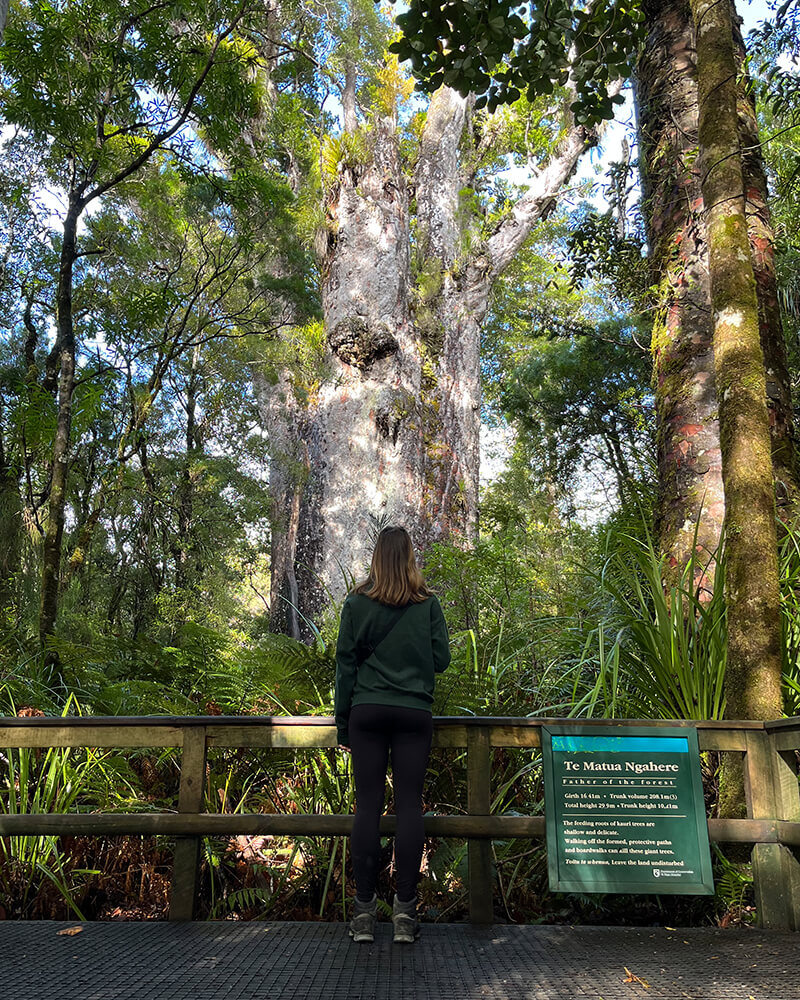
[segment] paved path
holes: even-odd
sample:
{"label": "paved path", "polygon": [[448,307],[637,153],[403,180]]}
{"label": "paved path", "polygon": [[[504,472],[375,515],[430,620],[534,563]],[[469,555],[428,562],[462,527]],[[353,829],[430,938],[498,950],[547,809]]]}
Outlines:
{"label": "paved path", "polygon": [[[800,1000],[800,935],[744,930],[530,926],[426,925],[416,946],[393,946],[389,924],[381,924],[374,945],[353,945],[343,924],[299,923],[85,923],[74,937],[56,933],[76,923],[0,921],[0,999],[7,1000],[297,1000],[556,1000],[667,998],[671,1000]],[[626,984],[625,966],[650,987],[635,981]]]}

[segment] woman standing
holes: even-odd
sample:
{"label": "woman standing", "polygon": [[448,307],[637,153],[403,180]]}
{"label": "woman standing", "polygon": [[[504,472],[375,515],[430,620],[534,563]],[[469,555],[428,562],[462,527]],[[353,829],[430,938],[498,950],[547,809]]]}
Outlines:
{"label": "woman standing", "polygon": [[380,850],[379,822],[383,809],[388,761],[391,754],[396,821],[395,848],[396,886],[393,909],[394,942],[411,942],[417,937],[416,896],[424,839],[422,792],[432,738],[431,708],[436,674],[446,669],[450,661],[448,632],[440,604],[428,588],[416,564],[410,536],[403,527],[388,527],[379,532],[368,577],[349,594],[343,606],[337,649],[335,712],[339,745],[351,749],[356,793],[356,812],[350,846],[357,890],[350,930],[355,942],[373,942],[377,910],[376,883]]}

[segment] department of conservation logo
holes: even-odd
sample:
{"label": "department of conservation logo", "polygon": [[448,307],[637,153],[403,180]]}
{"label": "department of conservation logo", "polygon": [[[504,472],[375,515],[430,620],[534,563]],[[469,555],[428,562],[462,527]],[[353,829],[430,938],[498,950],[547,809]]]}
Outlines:
{"label": "department of conservation logo", "polygon": [[687,875],[691,875],[695,873],[691,870],[683,869],[662,869],[655,867],[652,870],[652,874],[654,878],[678,878]]}

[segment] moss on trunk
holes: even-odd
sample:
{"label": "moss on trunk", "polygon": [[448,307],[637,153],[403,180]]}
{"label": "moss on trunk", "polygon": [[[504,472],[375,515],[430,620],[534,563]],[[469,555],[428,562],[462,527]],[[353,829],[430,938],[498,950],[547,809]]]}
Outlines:
{"label": "moss on trunk", "polygon": [[0,434],[0,629],[11,626],[16,620],[18,612],[18,576],[20,568],[22,529],[22,503],[19,490],[20,471],[17,464],[6,452],[1,432]]}
{"label": "moss on trunk", "polygon": [[711,596],[715,566],[712,556],[719,544],[724,514],[724,504],[714,376],[707,245],[697,155],[697,88],[690,0],[643,0],[648,26],[647,42],[637,64],[636,85],[644,205],[654,282],[658,289],[658,312],[652,338],[653,377],[657,424],[658,496],[656,525],[660,546],[666,557],[666,574],[672,583],[679,579],[698,548],[693,584]]}
{"label": "moss on trunk", "polygon": [[754,94],[747,71],[746,52],[739,25],[739,18],[733,17],[733,37],[737,71],[738,115],[746,214],[759,306],[761,341],[765,364],[767,402],[772,443],[772,459],[778,512],[782,520],[789,521],[797,512],[797,504],[800,497],[790,375],[779,301],[775,259],[775,236],[768,199],[768,187],[761,146]]}
{"label": "moss on trunk", "polygon": [[[695,563],[695,584],[710,594],[713,583],[714,561],[704,567],[719,541],[724,515],[724,506],[714,370],[705,213],[698,158],[698,100],[695,33],[689,0],[642,0],[648,26],[648,39],[638,62],[635,78],[645,215],[659,309],[652,340],[656,413],[659,493],[656,529],[667,563],[667,576],[679,577],[691,556],[696,532],[700,559]],[[735,15],[732,27],[737,70],[736,91],[748,231],[757,289],[777,503],[782,517],[790,517],[798,490],[789,376],[775,280],[774,243],[754,102],[744,63],[744,46]]]}
{"label": "moss on trunk", "polygon": [[768,719],[781,714],[781,666],[778,571],[770,435],[756,287],[748,237],[738,131],[735,59],[730,4],[691,0],[697,40],[700,142],[703,196],[707,214],[716,383],[720,407],[720,431],[726,510],[727,561],[726,592],[729,620],[729,647],[727,680],[727,714],[729,718]]}
{"label": "moss on trunk", "polygon": [[[72,408],[75,383],[76,344],[73,323],[73,283],[75,262],[78,258],[77,245],[77,226],[85,203],[72,195],[64,226],[57,294],[57,351],[60,361],[57,420],[51,464],[51,480],[47,522],[43,548],[39,627],[40,639],[43,649],[54,634],[58,612],[60,584],[61,561],[71,440]],[[52,673],[58,669],[58,656],[51,648],[46,655],[46,664]]]}

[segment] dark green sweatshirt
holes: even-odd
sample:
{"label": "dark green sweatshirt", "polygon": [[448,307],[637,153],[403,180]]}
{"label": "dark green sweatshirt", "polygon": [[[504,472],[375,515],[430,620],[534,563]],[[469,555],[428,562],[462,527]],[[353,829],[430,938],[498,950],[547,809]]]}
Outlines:
{"label": "dark green sweatshirt", "polygon": [[354,593],[348,596],[343,607],[337,646],[335,714],[339,744],[349,745],[348,723],[351,707],[360,704],[375,704],[431,710],[436,674],[445,670],[450,662],[448,631],[439,601],[434,595],[419,604],[410,605],[384,641],[358,666],[359,656],[368,652],[398,614],[398,609],[384,605],[363,595]]}

